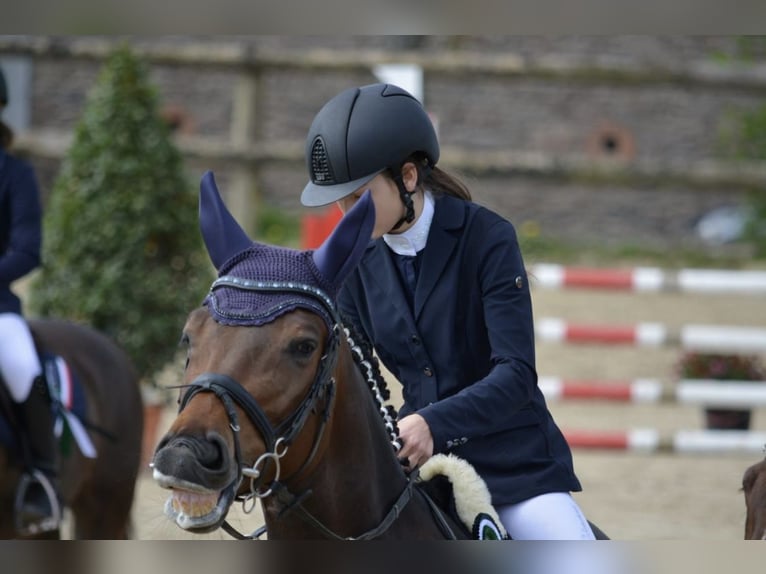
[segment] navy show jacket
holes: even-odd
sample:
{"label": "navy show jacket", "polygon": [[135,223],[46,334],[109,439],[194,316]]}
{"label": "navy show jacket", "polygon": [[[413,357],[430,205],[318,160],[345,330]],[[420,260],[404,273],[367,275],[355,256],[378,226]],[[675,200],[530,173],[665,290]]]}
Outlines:
{"label": "navy show jacket", "polygon": [[582,489],[574,472],[571,451],[551,415],[537,383],[532,306],[527,276],[512,223],[480,205],[448,196],[436,196],[434,217],[421,259],[413,307],[408,303],[392,252],[381,238],[370,243],[359,265],[345,281],[338,298],[342,315],[369,339],[382,363],[402,383],[404,402],[399,417],[416,412],[425,418],[433,435],[435,452],[450,452],[470,462],[487,483],[495,505],[515,503],[543,493],[578,491]]}
{"label": "navy show jacket", "polygon": [[0,149],[0,313],[21,313],[21,304],[19,299],[10,289],[11,283],[27,274],[40,264],[41,236],[41,208],[37,183],[31,166]]}

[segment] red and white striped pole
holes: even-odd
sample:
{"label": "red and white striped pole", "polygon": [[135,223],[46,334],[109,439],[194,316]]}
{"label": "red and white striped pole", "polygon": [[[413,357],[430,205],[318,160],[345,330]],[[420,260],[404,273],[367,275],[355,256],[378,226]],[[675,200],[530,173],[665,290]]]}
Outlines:
{"label": "red and white striped pole", "polygon": [[678,336],[679,344],[685,349],[700,352],[706,352],[755,354],[766,351],[766,329],[754,327],[706,325],[694,325],[690,324],[682,327]]}
{"label": "red and white striped pole", "polygon": [[644,403],[657,403],[663,398],[663,385],[657,379],[637,379],[630,381],[613,381],[566,379],[555,377],[546,376],[538,378],[538,385],[547,400],[558,401],[572,399],[603,400],[610,401]]}
{"label": "red and white striped pole", "polygon": [[660,346],[668,342],[667,330],[663,325],[656,323],[642,323],[635,325],[624,326],[604,325],[591,325],[572,323],[556,318],[542,318],[537,320],[535,330],[539,340],[553,342],[590,343],[613,344],[633,344],[639,346]]}
{"label": "red and white striped pole", "polygon": [[675,396],[678,403],[685,404],[690,404],[710,406],[721,408],[733,408],[750,409],[766,406],[766,381],[750,381],[690,379],[683,379],[676,385]]}
{"label": "red and white striped pole", "polygon": [[566,430],[563,431],[564,436],[570,447],[580,449],[619,450],[643,452],[656,452],[660,447],[660,433],[654,429],[633,429],[625,431]]}
{"label": "red and white striped pole", "polygon": [[664,325],[657,323],[640,323],[633,325],[601,325],[570,323],[558,318],[541,318],[536,321],[535,334],[539,341],[600,344],[623,344],[656,347],[666,345],[679,345],[686,350],[702,352],[743,353],[757,353],[766,351],[766,329],[754,327],[707,325],[686,325],[673,333]]}
{"label": "red and white striped pole", "polygon": [[728,380],[723,383],[719,380],[697,379],[684,379],[665,385],[656,379],[641,378],[628,381],[614,380],[567,379],[550,376],[541,376],[538,380],[538,385],[547,401],[584,400],[599,400],[621,402],[643,403],[672,402],[689,405],[701,405],[722,408],[738,408],[749,409],[766,406],[766,381],[744,381]]}
{"label": "red and white striped pole", "polygon": [[658,430],[645,428],[622,431],[580,430],[564,430],[563,435],[572,449],[615,450],[649,453],[662,451],[687,454],[735,454],[739,453],[762,454],[766,443],[766,432],[727,430],[681,430],[668,437],[663,437]]}
{"label": "red and white striped pole", "polygon": [[673,291],[710,293],[766,294],[766,271],[744,270],[683,269],[676,271],[670,271],[657,268],[610,269],[579,267],[571,267],[555,264],[534,264],[529,266],[532,285],[544,288],[577,288],[619,290],[642,292]]}

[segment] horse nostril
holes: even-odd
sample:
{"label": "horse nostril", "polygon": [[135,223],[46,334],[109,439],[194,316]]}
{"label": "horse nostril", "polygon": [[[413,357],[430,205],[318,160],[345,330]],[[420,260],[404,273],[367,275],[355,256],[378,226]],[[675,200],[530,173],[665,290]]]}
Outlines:
{"label": "horse nostril", "polygon": [[155,453],[160,450],[164,448],[168,443],[170,440],[170,435],[166,433],[157,444],[155,448]]}
{"label": "horse nostril", "polygon": [[222,436],[215,432],[209,432],[205,437],[209,446],[206,461],[202,461],[208,469],[221,469],[226,466],[228,459],[228,445]]}
{"label": "horse nostril", "polygon": [[178,436],[165,436],[158,445],[156,452],[161,453],[165,456],[169,456],[175,459],[192,461],[200,467],[212,472],[218,472],[224,470],[228,460],[226,441],[217,433],[210,432],[204,437],[190,435]]}

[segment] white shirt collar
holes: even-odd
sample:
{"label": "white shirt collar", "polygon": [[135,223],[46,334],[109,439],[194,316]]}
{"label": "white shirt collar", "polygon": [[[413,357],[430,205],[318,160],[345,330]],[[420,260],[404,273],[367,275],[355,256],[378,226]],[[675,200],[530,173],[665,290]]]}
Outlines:
{"label": "white shirt collar", "polygon": [[399,255],[410,256],[414,256],[425,247],[434,213],[434,200],[430,191],[426,190],[424,193],[424,203],[422,212],[412,227],[399,234],[384,234],[383,239],[391,250]]}

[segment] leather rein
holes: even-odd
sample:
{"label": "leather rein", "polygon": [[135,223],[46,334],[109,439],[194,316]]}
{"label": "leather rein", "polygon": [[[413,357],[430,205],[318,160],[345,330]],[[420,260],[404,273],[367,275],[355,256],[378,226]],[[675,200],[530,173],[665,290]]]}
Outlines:
{"label": "leather rein", "polygon": [[[191,382],[179,405],[179,413],[199,392],[212,392],[224,405],[233,435],[236,462],[240,473],[229,486],[237,492],[243,479],[250,478],[250,494],[236,496],[243,504],[243,509],[247,514],[254,508],[255,500],[274,495],[284,507],[278,518],[294,510],[299,511],[300,517],[330,538],[341,540],[369,540],[379,537],[389,529],[412,498],[414,479],[408,477],[407,484],[389,511],[378,526],[356,537],[343,537],[332,531],[305,509],[301,503],[313,493],[309,490],[297,496],[290,492],[284,481],[280,481],[280,461],[287,453],[293,441],[301,430],[309,415],[320,401],[325,402],[320,417],[320,424],[308,457],[293,476],[297,475],[310,464],[317,452],[330,415],[335,393],[336,383],[332,375],[336,364],[342,326],[338,312],[332,300],[320,289],[296,282],[252,281],[224,275],[214,282],[210,290],[223,286],[249,291],[274,292],[291,292],[313,297],[329,315],[333,323],[329,335],[326,353],[321,357],[316,376],[306,395],[292,413],[274,429],[259,403],[234,378],[218,373],[204,373]],[[240,427],[235,404],[240,407],[262,436],[266,449],[251,467],[243,463],[240,441]],[[224,520],[221,527],[233,537],[242,540],[259,539],[266,531],[266,525],[248,535],[243,534]],[[274,479],[264,486],[265,468],[270,461],[275,465]]]}

